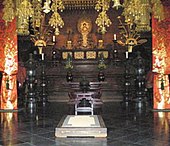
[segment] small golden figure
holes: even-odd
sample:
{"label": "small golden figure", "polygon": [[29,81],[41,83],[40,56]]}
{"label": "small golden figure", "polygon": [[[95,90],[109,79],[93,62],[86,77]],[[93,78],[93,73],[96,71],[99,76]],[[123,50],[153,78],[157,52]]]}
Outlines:
{"label": "small golden figure", "polygon": [[81,33],[82,37],[82,42],[80,47],[85,48],[89,48],[90,46],[89,42],[88,41],[88,36],[92,29],[92,24],[90,19],[86,18],[81,18],[80,20],[79,18],[78,25],[78,31]]}

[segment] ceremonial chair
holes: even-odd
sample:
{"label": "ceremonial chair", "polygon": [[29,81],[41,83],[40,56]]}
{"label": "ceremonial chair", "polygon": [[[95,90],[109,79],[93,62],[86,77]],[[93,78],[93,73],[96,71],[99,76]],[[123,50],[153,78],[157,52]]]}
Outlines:
{"label": "ceremonial chair", "polygon": [[[100,108],[103,104],[103,102],[101,98],[102,94],[103,93],[99,90],[95,91],[90,91],[85,94],[91,94],[91,96],[93,100],[93,107],[96,108]],[[71,105],[75,105],[77,98],[78,98],[76,92],[72,91],[68,93],[69,97],[69,101],[68,104]]]}
{"label": "ceremonial chair", "polygon": [[[79,82],[73,82],[69,84],[71,88],[71,89],[68,93],[69,97],[69,101],[68,104],[73,105],[74,105],[75,111],[76,116],[78,112],[90,112],[93,116],[93,112],[94,108],[101,108],[101,107],[103,104],[103,102],[101,98],[102,94],[101,87],[102,83],[100,82],[91,82],[88,84],[88,88],[83,88],[81,87]],[[88,105],[84,104],[82,107],[82,104],[84,101],[89,103]]]}
{"label": "ceremonial chair", "polygon": [[75,104],[75,115],[76,115],[80,112],[91,113],[92,116],[93,114],[94,101],[92,97],[93,93],[89,92],[84,93],[80,92],[76,92],[75,95],[76,93]]}

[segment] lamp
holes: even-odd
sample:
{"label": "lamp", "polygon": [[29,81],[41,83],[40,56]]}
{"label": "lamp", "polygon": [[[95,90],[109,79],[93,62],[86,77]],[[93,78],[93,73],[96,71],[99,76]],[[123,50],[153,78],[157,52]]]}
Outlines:
{"label": "lamp", "polygon": [[114,2],[114,6],[113,4],[112,8],[116,8],[117,10],[121,7],[123,6],[120,4],[120,0],[111,0]]}
{"label": "lamp", "polygon": [[122,21],[120,15],[118,18],[120,24],[119,25],[120,33],[122,36],[121,40],[117,40],[117,44],[118,43],[123,46],[127,46],[128,48],[128,52],[132,52],[132,48],[137,45],[146,42],[146,39],[145,41],[141,41],[139,32],[137,31],[135,23],[133,23],[130,19],[124,23]]}
{"label": "lamp", "polygon": [[42,17],[41,15],[40,24],[40,26],[38,27],[34,27],[34,34],[30,35],[31,39],[34,43],[34,45],[38,47],[39,51],[39,54],[42,54],[42,48],[44,47],[51,42],[51,38],[50,40],[52,34],[51,33],[52,30],[48,27],[50,26],[46,27],[48,26],[45,26],[45,13]]}
{"label": "lamp", "polygon": [[44,2],[44,7],[42,8],[44,13],[46,13],[46,14],[50,12],[51,8],[50,7],[51,1],[50,0],[46,0],[46,2]]}

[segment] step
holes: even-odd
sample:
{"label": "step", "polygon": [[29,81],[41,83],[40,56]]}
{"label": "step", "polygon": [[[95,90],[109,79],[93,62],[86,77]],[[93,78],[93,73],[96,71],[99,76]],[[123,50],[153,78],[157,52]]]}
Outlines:
{"label": "step", "polygon": [[[102,91],[102,95],[101,98],[103,102],[113,101],[117,102],[115,101],[121,101],[123,100],[123,96],[121,91],[115,91],[117,92],[112,91],[106,92],[107,91]],[[48,100],[52,102],[68,102],[69,100],[68,92],[54,92],[48,95]]]}

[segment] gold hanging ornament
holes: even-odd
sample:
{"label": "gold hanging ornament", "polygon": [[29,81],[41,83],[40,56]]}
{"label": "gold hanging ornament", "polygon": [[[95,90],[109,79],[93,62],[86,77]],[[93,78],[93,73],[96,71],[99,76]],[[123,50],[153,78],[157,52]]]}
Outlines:
{"label": "gold hanging ornament", "polygon": [[106,27],[109,27],[112,23],[107,14],[107,12],[109,8],[110,4],[110,0],[98,0],[96,4],[95,9],[97,12],[101,11],[98,16],[95,22],[99,28],[98,31],[99,32],[103,34],[105,34],[107,32]]}
{"label": "gold hanging ornament", "polygon": [[32,19],[31,18],[32,24],[31,22],[33,29],[37,29],[35,28],[40,27],[41,23],[42,15],[42,5],[41,7],[42,0],[32,0],[33,11],[34,11]]}
{"label": "gold hanging ornament", "polygon": [[136,28],[138,32],[144,32],[151,31],[150,18],[151,20],[151,13],[153,13],[153,16],[159,20],[160,21],[164,19],[164,13],[163,6],[160,0],[134,0],[128,1],[130,0],[124,0],[123,7],[124,7],[122,15],[125,17],[125,21],[126,23],[129,19],[134,23],[135,23],[137,27]]}
{"label": "gold hanging ornament", "polygon": [[64,26],[64,22],[59,13],[58,12],[60,9],[61,13],[65,8],[62,2],[62,0],[57,0],[53,1],[53,3],[51,7],[51,9],[53,12],[53,14],[52,14],[50,19],[49,20],[50,27],[51,25],[55,30],[55,35],[59,35],[59,28],[62,28]]}
{"label": "gold hanging ornament", "polygon": [[7,26],[8,22],[12,22],[12,21],[15,17],[15,12],[13,0],[4,0],[3,5],[4,5],[3,12],[3,16],[2,18],[6,23]]}
{"label": "gold hanging ornament", "polygon": [[19,5],[17,9],[17,11],[16,15],[18,16],[17,31],[19,35],[29,35],[29,18],[33,16],[34,12],[32,5],[29,0],[23,0]]}
{"label": "gold hanging ornament", "polygon": [[64,22],[61,17],[59,13],[58,12],[54,12],[49,20],[49,24],[55,29],[55,35],[59,35],[59,26],[61,29],[64,25]]}
{"label": "gold hanging ornament", "polygon": [[152,12],[155,18],[159,20],[157,21],[160,21],[164,19],[165,19],[164,10],[162,2],[159,0],[151,0],[153,7],[152,8]]}

